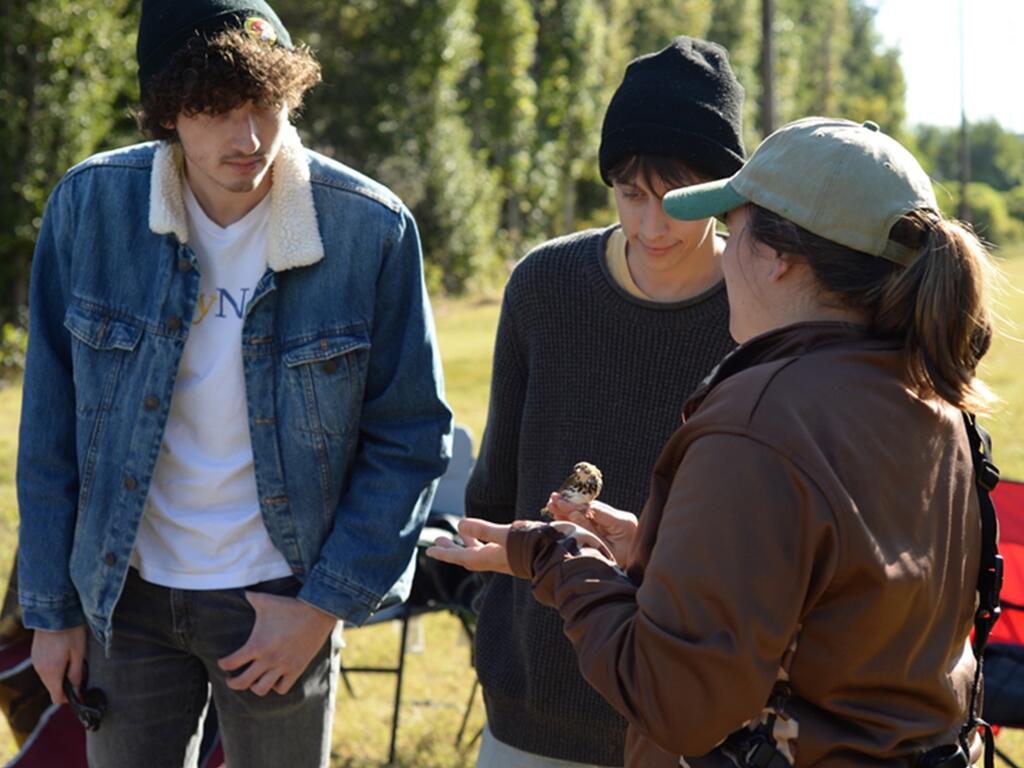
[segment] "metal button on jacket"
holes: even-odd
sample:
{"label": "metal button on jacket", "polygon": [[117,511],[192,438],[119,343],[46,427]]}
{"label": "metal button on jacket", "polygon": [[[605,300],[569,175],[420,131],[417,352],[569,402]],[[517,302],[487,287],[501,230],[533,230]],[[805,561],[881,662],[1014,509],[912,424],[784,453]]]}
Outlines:
{"label": "metal button on jacket", "polygon": [[168,329],[172,331],[176,331],[181,328],[182,322],[180,318],[176,315],[172,315],[167,318],[166,324]]}

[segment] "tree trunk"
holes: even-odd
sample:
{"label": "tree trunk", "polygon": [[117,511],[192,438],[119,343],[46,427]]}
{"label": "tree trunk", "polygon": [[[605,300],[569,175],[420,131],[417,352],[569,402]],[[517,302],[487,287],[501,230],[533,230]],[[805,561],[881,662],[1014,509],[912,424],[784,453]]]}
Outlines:
{"label": "tree trunk", "polygon": [[774,0],[762,0],[762,36],[761,59],[761,82],[762,88],[761,111],[761,130],[765,136],[774,131],[776,124],[774,82],[774,33],[773,29],[774,9]]}

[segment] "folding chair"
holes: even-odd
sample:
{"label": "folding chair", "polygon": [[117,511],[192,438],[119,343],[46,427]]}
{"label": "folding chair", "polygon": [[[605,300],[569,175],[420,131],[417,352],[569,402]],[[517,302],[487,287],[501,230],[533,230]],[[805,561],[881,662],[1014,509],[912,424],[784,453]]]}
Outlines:
{"label": "folding chair", "polygon": [[[464,489],[472,464],[472,439],[467,429],[456,426],[453,442],[453,455],[447,471],[442,477],[435,495],[432,509],[418,543],[416,570],[409,598],[405,603],[389,607],[373,615],[364,626],[397,620],[401,622],[398,661],[394,666],[346,666],[342,661],[341,670],[342,680],[350,695],[355,695],[348,675],[354,673],[392,674],[396,677],[388,762],[394,764],[400,715],[407,640],[410,621],[417,616],[438,611],[449,611],[458,618],[472,647],[475,629],[475,618],[472,602],[480,583],[479,576],[457,567],[428,558],[424,552],[439,535],[454,536],[458,520],[464,516]],[[461,739],[469,709],[457,738]]]}
{"label": "folding chair", "polygon": [[[992,494],[992,499],[996,507],[1000,526],[1000,553],[1004,559],[1004,578],[1001,596],[1002,614],[991,635],[984,660],[984,684],[983,719],[996,726],[1024,729],[1024,483],[1004,479],[1000,481]],[[997,748],[996,753],[1005,763],[1013,768],[1021,767]]]}

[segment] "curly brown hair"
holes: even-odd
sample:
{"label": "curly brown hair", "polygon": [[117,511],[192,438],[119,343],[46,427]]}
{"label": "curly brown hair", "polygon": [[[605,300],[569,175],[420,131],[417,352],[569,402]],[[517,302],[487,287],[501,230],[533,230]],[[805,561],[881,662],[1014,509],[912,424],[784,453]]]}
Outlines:
{"label": "curly brown hair", "polygon": [[273,108],[286,103],[291,113],[300,108],[304,94],[321,80],[321,67],[308,47],[298,46],[291,50],[255,38],[239,29],[228,29],[207,40],[201,34],[191,38],[150,81],[136,115],[140,129],[154,139],[177,140],[177,131],[172,126],[179,115],[222,114],[249,102],[264,108]]}

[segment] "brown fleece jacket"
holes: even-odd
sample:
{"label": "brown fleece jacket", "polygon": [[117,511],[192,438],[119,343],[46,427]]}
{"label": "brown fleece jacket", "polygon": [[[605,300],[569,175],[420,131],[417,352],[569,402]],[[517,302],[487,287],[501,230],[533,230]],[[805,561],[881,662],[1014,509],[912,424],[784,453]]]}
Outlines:
{"label": "brown fleece jacket", "polygon": [[943,402],[919,398],[906,386],[900,345],[867,337],[857,326],[815,322],[780,329],[748,342],[731,355],[687,405],[687,422],[672,437],[658,460],[634,545],[624,572],[603,554],[530,524],[512,528],[508,556],[516,575],[532,579],[536,599],[559,610],[585,677],[629,722],[625,765],[647,768],[684,764],[696,767],[731,765],[715,749],[728,735],[758,717],[782,680],[791,692],[774,723],[784,752],[796,766],[910,766],[919,750],[953,741],[963,718],[975,661],[966,640],[971,629],[980,551],[980,521],[967,440],[959,411]]}

